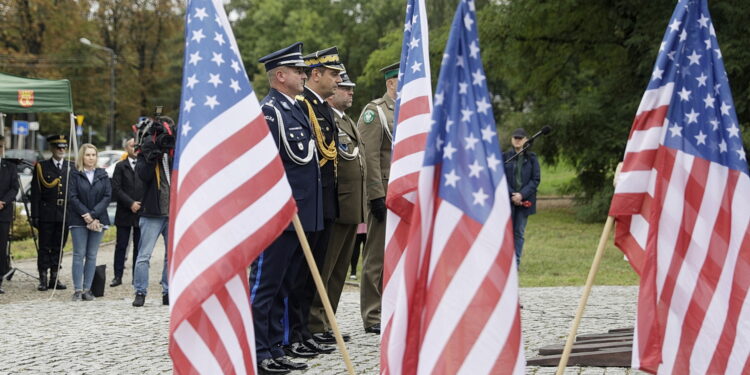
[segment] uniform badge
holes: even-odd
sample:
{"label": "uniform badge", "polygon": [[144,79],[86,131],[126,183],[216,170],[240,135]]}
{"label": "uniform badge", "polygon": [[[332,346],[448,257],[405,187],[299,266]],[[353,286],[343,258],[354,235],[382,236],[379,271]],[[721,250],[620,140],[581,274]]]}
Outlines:
{"label": "uniform badge", "polygon": [[290,108],[287,102],[285,101],[281,101],[281,103],[282,107],[286,110],[290,110]]}
{"label": "uniform badge", "polygon": [[364,112],[363,117],[365,124],[369,124],[372,123],[375,117],[375,114],[373,110],[372,110],[369,109]]}

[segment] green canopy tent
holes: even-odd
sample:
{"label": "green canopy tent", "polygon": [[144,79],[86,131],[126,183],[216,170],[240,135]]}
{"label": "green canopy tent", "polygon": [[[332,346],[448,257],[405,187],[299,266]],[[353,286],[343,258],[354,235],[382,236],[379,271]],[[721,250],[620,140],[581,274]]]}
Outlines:
{"label": "green canopy tent", "polygon": [[66,112],[71,113],[71,126],[73,126],[73,107],[70,82],[66,79],[58,80],[48,80],[19,77],[0,73],[0,134],[4,135],[5,128],[4,119],[4,113]]}
{"label": "green canopy tent", "polygon": [[73,108],[70,83],[67,79],[59,80],[49,80],[26,78],[9,75],[0,73],[0,113],[19,113],[42,112],[66,112],[73,113]]}

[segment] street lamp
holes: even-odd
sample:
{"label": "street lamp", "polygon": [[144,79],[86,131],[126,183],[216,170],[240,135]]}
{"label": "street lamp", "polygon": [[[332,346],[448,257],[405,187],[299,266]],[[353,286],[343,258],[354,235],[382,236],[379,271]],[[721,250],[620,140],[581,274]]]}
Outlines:
{"label": "street lamp", "polygon": [[107,137],[108,143],[114,147],[115,145],[115,119],[114,121],[115,113],[115,94],[116,90],[115,85],[115,67],[117,56],[114,51],[110,48],[93,43],[88,38],[83,37],[78,40],[83,44],[96,49],[107,51],[110,55],[110,86],[111,90],[110,113],[110,122]]}

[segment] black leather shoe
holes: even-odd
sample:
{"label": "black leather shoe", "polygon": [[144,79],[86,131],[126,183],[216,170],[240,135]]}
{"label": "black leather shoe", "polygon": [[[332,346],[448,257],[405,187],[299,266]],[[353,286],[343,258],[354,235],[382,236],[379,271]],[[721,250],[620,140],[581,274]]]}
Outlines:
{"label": "black leather shoe", "polygon": [[47,271],[45,270],[39,270],[39,284],[37,288],[38,291],[44,291],[48,290],[47,281]]}
{"label": "black leather shoe", "polygon": [[[323,333],[316,333],[312,334],[313,339],[317,342],[321,344],[336,344],[336,340],[335,337],[331,331]],[[342,334],[342,337],[345,342],[347,342],[350,340],[350,336],[346,334]]]}
{"label": "black leather shoe", "polygon": [[307,347],[298,342],[296,342],[291,344],[284,347],[284,350],[286,354],[292,357],[299,358],[311,358],[317,356],[318,352]]}
{"label": "black leather shoe", "polygon": [[52,289],[63,290],[67,289],[67,288],[64,284],[60,282],[58,278],[58,274],[55,272],[51,272],[50,276],[49,281],[48,289]]}
{"label": "black leather shoe", "polygon": [[261,361],[258,365],[259,374],[287,374],[291,371],[284,366],[276,362],[275,360],[269,358]]}
{"label": "black leather shoe", "polygon": [[135,295],[135,298],[132,304],[135,307],[141,307],[144,305],[145,301],[145,295],[139,293]]}
{"label": "black leather shoe", "polygon": [[48,289],[52,289],[63,290],[67,289],[66,285],[60,282],[59,280],[55,280],[55,282],[54,283],[51,279],[50,282],[48,286]]}
{"label": "black leather shoe", "polygon": [[122,278],[120,277],[114,277],[110,285],[110,287],[114,287],[118,286],[122,284]]}
{"label": "black leather shoe", "polygon": [[303,342],[304,346],[318,353],[325,354],[327,354],[333,352],[336,348],[333,346],[322,344],[317,343],[314,339],[308,339]]}
{"label": "black leather shoe", "polygon": [[162,299],[162,304],[168,306],[169,304],[169,295],[167,294],[163,294]]}
{"label": "black leather shoe", "polygon": [[290,370],[303,370],[308,368],[308,365],[306,363],[296,362],[291,361],[288,357],[284,356],[280,356],[282,357],[274,358],[274,360],[277,364],[281,365]]}
{"label": "black leather shoe", "polygon": [[374,333],[379,335],[381,332],[381,327],[380,323],[378,323],[366,328],[365,327],[365,332],[370,333]]}

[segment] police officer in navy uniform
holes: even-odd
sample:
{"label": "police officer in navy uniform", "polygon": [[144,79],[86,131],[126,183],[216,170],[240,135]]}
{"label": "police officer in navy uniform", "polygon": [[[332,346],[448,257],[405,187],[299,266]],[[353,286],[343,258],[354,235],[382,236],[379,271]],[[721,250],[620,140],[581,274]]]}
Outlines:
{"label": "police officer in navy uniform", "polygon": [[[37,290],[44,291],[49,288],[66,289],[65,285],[58,280],[58,272],[60,264],[60,254],[67,240],[68,229],[64,221],[67,179],[69,164],[64,158],[68,146],[68,142],[64,135],[53,135],[46,138],[52,153],[52,158],[36,163],[31,183],[31,216],[32,224],[39,230],[39,250],[37,262],[39,274],[39,283]],[[49,270],[49,279],[46,277]]]}
{"label": "police officer in navy uniform", "polygon": [[[279,149],[279,153],[296,202],[302,226],[310,242],[323,229],[322,194],[320,174],[313,130],[304,112],[295,99],[304,89],[304,82],[307,77],[304,71],[305,65],[302,58],[302,43],[298,42],[258,60],[264,63],[271,88],[268,95],[261,101],[262,110],[272,135]],[[284,339],[284,329],[282,323],[285,307],[285,302],[302,266],[306,267],[301,245],[291,224],[272,244],[267,247],[251,266],[250,281],[250,295],[255,330],[256,354],[259,372],[269,374],[284,374],[296,369],[305,369],[308,365],[289,360],[282,346]]]}
{"label": "police officer in navy uniform", "polygon": [[[304,56],[303,60],[307,66],[306,70],[307,78],[303,95],[297,97],[299,103],[310,121],[315,137],[318,154],[322,186],[323,221],[324,227],[311,246],[317,268],[322,270],[333,222],[338,216],[338,202],[336,186],[336,174],[338,131],[331,108],[326,99],[333,95],[338,85],[342,80],[339,74],[344,69],[340,62],[337,47],[332,47]],[[292,355],[304,356],[309,353],[331,353],[335,347],[316,343],[308,327],[310,309],[316,294],[316,288],[308,267],[301,267],[297,277],[297,283],[292,289],[292,295],[289,301],[289,315],[290,333],[288,352]]]}

